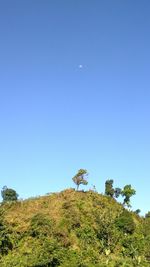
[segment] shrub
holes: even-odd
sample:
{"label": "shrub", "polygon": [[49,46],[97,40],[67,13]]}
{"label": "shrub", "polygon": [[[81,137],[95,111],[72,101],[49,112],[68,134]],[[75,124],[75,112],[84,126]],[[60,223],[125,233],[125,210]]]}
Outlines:
{"label": "shrub", "polygon": [[120,216],[116,219],[115,224],[118,229],[127,234],[132,234],[134,232],[135,228],[135,224],[132,217],[131,213],[130,213],[126,210],[124,210]]}
{"label": "shrub", "polygon": [[51,235],[52,229],[52,221],[43,214],[39,213],[38,213],[32,217],[31,220],[29,230],[31,236],[33,237],[37,237],[42,235],[47,236]]}

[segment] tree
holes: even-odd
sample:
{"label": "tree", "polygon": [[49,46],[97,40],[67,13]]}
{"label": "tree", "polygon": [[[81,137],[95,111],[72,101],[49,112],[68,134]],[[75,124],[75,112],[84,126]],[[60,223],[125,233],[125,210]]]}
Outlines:
{"label": "tree", "polygon": [[107,180],[105,183],[105,195],[112,197],[114,196],[114,195],[115,189],[114,191],[113,185],[114,181],[112,180]]}
{"label": "tree", "polygon": [[115,226],[125,233],[133,234],[132,233],[134,232],[135,228],[135,224],[131,213],[127,210],[123,210],[122,214],[120,214],[120,216],[116,219],[115,224]]}
{"label": "tree", "polygon": [[115,198],[118,198],[121,194],[122,190],[119,188],[115,188],[114,192]]}
{"label": "tree", "polygon": [[86,169],[80,169],[77,173],[72,179],[75,184],[76,184],[77,188],[78,191],[79,187],[81,184],[86,185],[88,184],[87,179],[88,174]]}
{"label": "tree", "polygon": [[18,197],[18,195],[14,189],[8,188],[6,187],[8,186],[5,186],[2,188],[1,195],[3,199],[3,202],[17,201]]}
{"label": "tree", "polygon": [[142,210],[139,209],[135,210],[135,214],[139,215],[141,211]]}
{"label": "tree", "polygon": [[136,191],[130,186],[132,185],[128,185],[124,186],[124,187],[121,193],[121,194],[124,198],[124,200],[123,204],[129,206],[127,207],[131,207],[130,200],[131,197],[136,194]]}

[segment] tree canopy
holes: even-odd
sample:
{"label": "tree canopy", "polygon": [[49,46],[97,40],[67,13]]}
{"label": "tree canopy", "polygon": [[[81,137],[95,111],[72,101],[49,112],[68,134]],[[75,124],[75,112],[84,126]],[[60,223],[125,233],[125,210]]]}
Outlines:
{"label": "tree canopy", "polygon": [[78,191],[80,185],[82,184],[83,185],[87,185],[88,183],[87,179],[88,175],[88,173],[86,169],[80,169],[80,171],[79,169],[77,173],[72,179],[75,184],[76,184],[77,188]]}
{"label": "tree canopy", "polygon": [[124,198],[124,200],[123,204],[128,206],[129,208],[131,206],[130,202],[130,198],[134,195],[136,194],[135,188],[134,190],[131,186],[132,185],[128,185],[124,186],[124,187],[121,193]]}
{"label": "tree canopy", "polygon": [[4,186],[2,189],[1,194],[3,201],[4,202],[17,201],[18,197],[18,196],[17,192],[13,189],[9,188],[6,187],[8,186]]}

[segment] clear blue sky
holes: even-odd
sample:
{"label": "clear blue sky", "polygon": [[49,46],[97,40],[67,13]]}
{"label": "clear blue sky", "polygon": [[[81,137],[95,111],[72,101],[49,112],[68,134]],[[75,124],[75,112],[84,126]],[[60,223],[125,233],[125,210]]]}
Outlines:
{"label": "clear blue sky", "polygon": [[140,208],[144,213],[150,209],[149,203],[150,173],[150,15],[150,0],[143,0],[49,0],[0,0],[0,7],[0,187],[6,185],[15,189],[22,198],[39,195],[74,186],[71,179],[80,168],[86,168],[89,172],[89,188],[93,183],[99,192],[103,192],[105,180],[109,178],[114,179],[115,185],[121,187],[126,184],[131,184],[138,191],[132,202],[134,209]]}

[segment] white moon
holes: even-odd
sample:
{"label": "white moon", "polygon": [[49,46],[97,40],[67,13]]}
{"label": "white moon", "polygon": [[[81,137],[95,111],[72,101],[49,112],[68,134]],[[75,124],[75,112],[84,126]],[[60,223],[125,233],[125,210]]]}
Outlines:
{"label": "white moon", "polygon": [[83,67],[83,65],[81,64],[78,66],[81,70]]}

